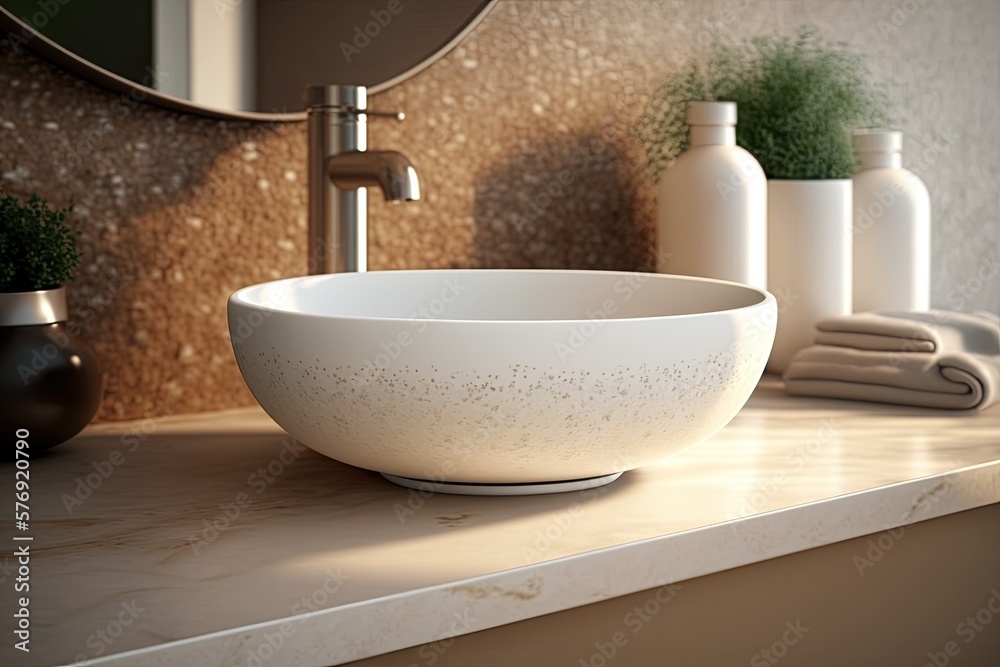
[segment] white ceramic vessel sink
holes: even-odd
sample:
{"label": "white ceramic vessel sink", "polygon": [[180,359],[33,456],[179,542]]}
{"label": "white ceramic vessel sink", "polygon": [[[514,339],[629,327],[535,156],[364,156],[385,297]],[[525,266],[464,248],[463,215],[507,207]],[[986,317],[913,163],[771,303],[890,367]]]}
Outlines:
{"label": "white ceramic vessel sink", "polygon": [[247,385],[266,412],[292,436],[318,452],[352,465],[377,471],[398,483],[464,493],[540,493],[595,486],[613,480],[622,472],[662,458],[704,440],[727,424],[745,403],[761,375],[773,341],[776,318],[775,299],[766,292],[734,283],[668,275],[607,272],[516,270],[433,270],[336,274],[275,281],[239,290],[228,301],[229,324],[235,354]]}

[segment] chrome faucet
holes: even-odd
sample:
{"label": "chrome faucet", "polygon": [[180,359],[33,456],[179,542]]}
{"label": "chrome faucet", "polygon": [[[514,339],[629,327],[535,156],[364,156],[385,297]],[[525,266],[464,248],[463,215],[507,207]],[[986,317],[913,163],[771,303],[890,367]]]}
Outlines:
{"label": "chrome faucet", "polygon": [[308,170],[309,274],[367,271],[367,186],[378,186],[387,200],[411,201],[420,199],[419,181],[416,171],[405,156],[395,151],[367,151],[367,117],[386,116],[403,121],[403,114],[367,110],[367,90],[364,86],[318,85],[309,87],[306,94],[308,118]]}

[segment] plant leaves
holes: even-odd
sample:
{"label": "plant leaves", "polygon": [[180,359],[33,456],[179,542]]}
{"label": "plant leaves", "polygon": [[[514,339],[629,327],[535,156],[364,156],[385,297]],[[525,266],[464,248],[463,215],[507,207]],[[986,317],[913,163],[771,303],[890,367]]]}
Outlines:
{"label": "plant leaves", "polygon": [[23,205],[17,198],[4,194],[0,199],[0,291],[7,292],[31,291],[56,288],[72,280],[81,257],[77,245],[79,233],[65,222],[71,209],[52,211],[46,202],[34,193]]}

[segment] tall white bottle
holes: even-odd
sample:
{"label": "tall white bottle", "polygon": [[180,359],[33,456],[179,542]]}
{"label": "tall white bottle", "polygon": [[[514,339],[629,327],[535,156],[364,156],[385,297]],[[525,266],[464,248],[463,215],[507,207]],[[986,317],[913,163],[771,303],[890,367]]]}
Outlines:
{"label": "tall white bottle", "polygon": [[763,289],[767,288],[767,188],[765,174],[754,157],[735,143],[736,104],[732,102],[708,102],[694,101],[689,103],[685,120],[689,128],[689,147],[663,174],[658,185],[658,272],[714,278],[739,282]]}
{"label": "tall white bottle", "polygon": [[862,163],[853,178],[853,308],[854,312],[928,310],[930,306],[930,204],[928,191],[922,181],[913,173],[901,167],[902,132],[878,129],[855,131],[854,140]]}

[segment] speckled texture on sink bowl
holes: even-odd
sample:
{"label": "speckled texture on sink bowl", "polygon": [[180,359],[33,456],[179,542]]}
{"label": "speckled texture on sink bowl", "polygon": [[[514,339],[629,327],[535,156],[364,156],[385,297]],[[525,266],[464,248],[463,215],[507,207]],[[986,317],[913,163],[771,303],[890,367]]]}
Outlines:
{"label": "speckled texture on sink bowl", "polygon": [[746,401],[762,373],[774,337],[776,301],[766,292],[733,283],[659,274],[576,271],[506,270],[429,270],[326,275],[276,281],[239,290],[228,301],[229,326],[236,358],[247,385],[266,412],[293,437],[320,453],[349,464],[398,476],[450,482],[515,484],[588,478],[635,468],[703,441],[730,421]]}

